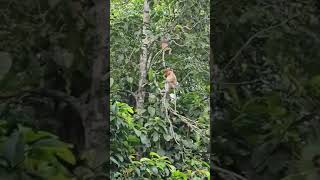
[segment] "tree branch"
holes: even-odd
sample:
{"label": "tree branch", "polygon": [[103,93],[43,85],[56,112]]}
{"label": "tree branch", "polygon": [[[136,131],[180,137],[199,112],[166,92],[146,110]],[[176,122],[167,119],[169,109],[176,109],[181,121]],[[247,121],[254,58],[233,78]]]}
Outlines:
{"label": "tree branch", "polygon": [[278,24],[270,26],[257,32],[249,38],[246,42],[236,53],[230,60],[227,65],[223,68],[223,72],[233,61],[237,60],[236,59],[242,52],[251,42],[253,40],[261,34],[278,27],[285,24],[291,20],[297,17],[299,15],[296,15],[292,17],[283,21]]}
{"label": "tree branch", "polygon": [[226,169],[224,169],[220,167],[213,165],[213,167],[212,168],[223,173],[228,174],[236,178],[237,179],[243,180],[247,180],[248,179],[238,174],[233,172]]}

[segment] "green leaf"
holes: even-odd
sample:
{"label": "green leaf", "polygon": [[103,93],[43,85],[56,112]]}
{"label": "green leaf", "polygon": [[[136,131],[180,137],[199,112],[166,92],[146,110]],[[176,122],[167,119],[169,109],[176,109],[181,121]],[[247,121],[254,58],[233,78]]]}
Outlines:
{"label": "green leaf", "polygon": [[114,79],[112,78],[110,78],[110,86],[111,88],[114,82]]}
{"label": "green leaf", "polygon": [[132,135],[128,135],[128,136],[127,138],[128,142],[136,144],[141,142],[139,140],[136,136]]}
{"label": "green leaf", "polygon": [[5,159],[1,157],[0,158],[0,165],[1,167],[5,167],[9,166],[8,161]]}
{"label": "green leaf", "polygon": [[135,168],[135,170],[138,176],[140,177],[141,175],[140,169],[139,168]]}
{"label": "green leaf", "polygon": [[117,158],[121,161],[119,162],[123,162],[124,160],[123,156],[119,154],[116,154]]}
{"label": "green leaf", "polygon": [[134,130],[135,134],[139,137],[141,136],[141,131],[136,129],[135,127]]}
{"label": "green leaf", "polygon": [[136,109],[137,114],[141,114],[140,115],[144,113],[146,110],[144,109]]}
{"label": "green leaf", "polygon": [[153,71],[151,68],[148,72],[148,81],[152,81],[152,80],[154,77],[155,76]]}
{"label": "green leaf", "polygon": [[173,137],[171,135],[167,134],[165,135],[163,135],[165,140],[168,141],[170,141]]}
{"label": "green leaf", "polygon": [[146,145],[150,144],[150,141],[145,134],[141,134],[140,139],[142,143]]}
{"label": "green leaf", "polygon": [[152,135],[154,143],[155,141],[156,143],[159,139],[159,134],[156,132],[155,131]]}
{"label": "green leaf", "polygon": [[116,164],[117,164],[118,167],[120,167],[120,163],[112,156],[110,156],[110,160]]}
{"label": "green leaf", "polygon": [[158,174],[159,173],[157,167],[153,166],[152,165],[151,169],[154,174]]}
{"label": "green leaf", "polygon": [[154,108],[150,106],[148,107],[148,111],[151,117],[153,117],[155,114],[155,108]]}
{"label": "green leaf", "polygon": [[162,162],[157,162],[157,167],[163,171],[166,166],[166,163]]}
{"label": "green leaf", "polygon": [[127,77],[127,81],[131,84],[133,83],[133,78],[131,77]]}
{"label": "green leaf", "polygon": [[140,161],[142,162],[146,161],[150,161],[150,159],[148,158],[141,158]]}
{"label": "green leaf", "polygon": [[76,161],[74,154],[68,149],[65,148],[61,149],[57,152],[56,151],[56,155],[62,159],[63,160],[73,165],[77,162]]}
{"label": "green leaf", "polygon": [[124,56],[123,54],[119,54],[118,56],[118,60],[121,61],[123,61],[125,57]]}
{"label": "green leaf", "polygon": [[151,103],[155,103],[157,98],[156,97],[154,94],[149,94],[148,101]]}
{"label": "green leaf", "polygon": [[0,80],[2,80],[4,76],[8,73],[11,67],[12,63],[12,58],[10,54],[6,52],[0,51],[0,62],[1,60],[0,65]]}
{"label": "green leaf", "polygon": [[20,126],[22,125],[18,125],[18,128],[22,135],[24,140],[26,143],[33,142],[33,141],[41,139],[47,137],[56,138],[58,137],[50,133],[42,131],[34,132],[31,128]]}
{"label": "green leaf", "polygon": [[151,155],[149,156],[153,156],[159,158],[161,157],[157,154],[158,153],[153,152],[148,153]]}
{"label": "green leaf", "polygon": [[4,158],[10,162],[11,167],[13,167],[20,163],[24,160],[24,144],[20,135],[17,131],[13,133],[12,133],[8,139],[4,142],[1,148],[1,153]]}
{"label": "green leaf", "polygon": [[52,148],[54,149],[65,148],[69,147],[68,144],[67,144],[56,139],[48,138],[46,139],[41,139],[37,141],[31,145],[34,148]]}
{"label": "green leaf", "polygon": [[177,169],[172,165],[169,164],[167,165],[172,173],[174,171]]}
{"label": "green leaf", "polygon": [[57,173],[56,168],[53,166],[49,165],[49,162],[45,162],[43,161],[40,163],[36,164],[37,169],[38,173],[41,177],[46,178],[53,176]]}

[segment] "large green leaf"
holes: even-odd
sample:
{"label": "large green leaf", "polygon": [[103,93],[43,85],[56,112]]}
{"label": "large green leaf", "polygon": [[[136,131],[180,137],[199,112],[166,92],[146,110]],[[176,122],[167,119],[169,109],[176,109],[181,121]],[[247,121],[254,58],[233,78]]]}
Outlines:
{"label": "large green leaf", "polygon": [[57,138],[58,137],[48,132],[42,131],[34,132],[36,131],[34,131],[30,128],[19,125],[19,130],[21,133],[25,142],[27,143],[31,142],[45,138],[49,138],[49,137],[53,138]]}
{"label": "large green leaf", "polygon": [[55,153],[55,154],[63,160],[73,165],[77,162],[76,161],[74,154],[68,149],[64,148],[59,150]]}
{"label": "large green leaf", "polygon": [[10,135],[2,145],[1,143],[1,156],[3,157],[10,162],[10,166],[13,167],[19,164],[20,163],[22,163],[25,157],[24,154],[24,149],[25,147],[20,134],[18,134],[20,133],[16,131]]}

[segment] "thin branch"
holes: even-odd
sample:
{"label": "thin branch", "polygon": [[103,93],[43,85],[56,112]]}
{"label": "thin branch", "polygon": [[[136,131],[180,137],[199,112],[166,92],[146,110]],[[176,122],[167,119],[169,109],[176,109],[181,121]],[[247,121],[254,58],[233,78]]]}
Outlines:
{"label": "thin branch", "polygon": [[254,80],[250,81],[235,82],[219,82],[219,83],[215,81],[213,81],[213,84],[217,84],[228,85],[242,85],[251,84],[261,81],[257,79]]}
{"label": "thin branch", "polygon": [[149,63],[149,66],[147,68],[148,72],[149,70],[152,66],[152,63],[157,55],[158,55],[164,50],[162,49],[158,51],[153,57]]}
{"label": "thin branch", "polygon": [[14,98],[19,98],[23,97],[23,98],[35,96],[41,96],[48,97],[56,99],[60,101],[63,101],[67,103],[76,110],[81,117],[82,118],[84,118],[86,112],[84,106],[83,106],[81,101],[77,98],[69,95],[61,91],[45,89],[35,89],[33,90],[26,90],[12,95],[2,96],[1,95],[0,99],[4,99],[6,100]]}
{"label": "thin branch", "polygon": [[153,54],[153,52],[151,52],[147,60],[147,63],[146,68],[148,73],[149,69],[148,67],[150,67],[151,62]]}
{"label": "thin branch", "polygon": [[283,21],[278,24],[270,26],[257,32],[249,38],[246,42],[236,53],[230,60],[227,65],[223,68],[223,72],[233,61],[237,60],[236,59],[242,52],[251,42],[252,41],[261,34],[278,27],[283,25],[290,21],[291,20],[298,16],[299,15],[296,15],[292,17]]}
{"label": "thin branch", "polygon": [[163,100],[163,104],[165,108],[165,110],[166,118],[170,125],[170,131],[176,143],[179,145],[179,143],[176,138],[176,133],[174,132],[173,125],[169,117],[168,110],[168,109],[165,105],[165,98],[166,94],[164,94]]}
{"label": "thin branch", "polygon": [[194,120],[192,120],[184,116],[177,113],[170,107],[167,109],[169,109],[171,113],[179,117],[181,121],[185,123],[189,127],[197,133],[200,134],[200,128],[198,127],[197,126]]}
{"label": "thin branch", "polygon": [[170,40],[176,44],[176,45],[182,47],[187,45],[184,44],[182,45],[177,43],[175,40]]}
{"label": "thin branch", "polygon": [[223,173],[228,174],[232,176],[238,178],[236,179],[244,180],[248,180],[248,179],[238,174],[233,172],[226,169],[224,169],[220,167],[213,165],[213,169],[214,169]]}
{"label": "thin branch", "polygon": [[138,48],[133,48],[133,49],[130,55],[129,54],[128,63],[131,62],[131,58],[133,54],[137,49]]}

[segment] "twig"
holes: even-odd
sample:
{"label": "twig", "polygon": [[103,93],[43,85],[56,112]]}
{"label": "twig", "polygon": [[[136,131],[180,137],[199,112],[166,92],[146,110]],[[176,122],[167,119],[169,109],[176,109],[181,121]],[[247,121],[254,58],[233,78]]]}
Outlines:
{"label": "twig", "polygon": [[152,61],[153,52],[151,52],[148,58],[146,67],[147,73],[149,70],[148,66],[149,67],[150,67],[151,59]]}
{"label": "twig", "polygon": [[176,45],[182,47],[187,45],[184,44],[182,45],[177,43],[175,40],[170,40],[176,44]]}
{"label": "twig", "polygon": [[133,54],[137,49],[138,48],[133,48],[133,49],[130,55],[129,54],[128,62],[132,61],[131,60],[131,58]]}
{"label": "twig", "polygon": [[261,81],[257,79],[254,80],[250,81],[235,82],[219,82],[219,83],[215,81],[213,81],[213,84],[217,84],[228,85],[243,85],[255,83]]}
{"label": "twig", "polygon": [[199,126],[198,128],[197,126],[194,122],[194,121],[188,118],[177,113],[170,107],[167,109],[169,109],[171,113],[179,117],[182,122],[186,123],[188,127],[189,127],[197,133],[200,134],[199,132],[200,130]]}
{"label": "twig", "polygon": [[149,63],[149,64],[147,68],[148,72],[151,67],[152,67],[152,63],[157,55],[158,55],[164,50],[162,49],[158,51],[153,57]]}
{"label": "twig", "polygon": [[228,174],[232,176],[237,178],[238,179],[242,180],[246,180],[248,179],[238,174],[233,172],[226,169],[224,169],[220,167],[213,165],[213,169],[214,169],[223,173]]}

